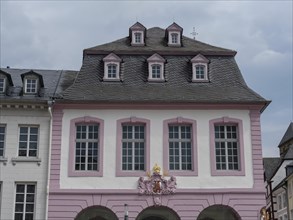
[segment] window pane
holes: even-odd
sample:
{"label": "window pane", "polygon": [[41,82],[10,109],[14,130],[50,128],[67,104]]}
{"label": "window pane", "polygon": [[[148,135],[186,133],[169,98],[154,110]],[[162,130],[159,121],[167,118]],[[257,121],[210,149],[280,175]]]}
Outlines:
{"label": "window pane", "polygon": [[143,125],[123,125],[122,132],[123,130],[122,139],[122,169],[125,170],[144,170],[145,168],[145,126]]}

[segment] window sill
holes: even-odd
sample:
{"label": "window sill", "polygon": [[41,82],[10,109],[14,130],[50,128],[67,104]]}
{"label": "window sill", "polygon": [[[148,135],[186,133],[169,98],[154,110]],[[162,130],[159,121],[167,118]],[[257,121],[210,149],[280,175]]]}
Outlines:
{"label": "window sill", "polygon": [[41,161],[41,159],[40,158],[26,157],[18,157],[16,158],[12,158],[11,160],[13,165],[16,165],[16,163],[21,162],[36,162],[40,167]]}
{"label": "window sill", "polygon": [[169,170],[168,173],[169,176],[182,176],[193,177],[198,176],[198,174],[197,170],[185,170],[187,171],[183,170],[182,171],[176,170]]}
{"label": "window sill", "polygon": [[236,171],[224,170],[213,170],[211,174],[211,176],[245,176],[245,171],[243,170]]}
{"label": "window sill", "polygon": [[159,82],[157,83],[161,82],[165,82],[165,79],[157,79],[149,78],[148,81],[151,82]]}
{"label": "window sill", "polygon": [[99,171],[77,171],[73,170],[75,171],[70,170],[68,174],[69,177],[102,177],[103,175],[103,173]]}
{"label": "window sill", "polygon": [[192,79],[192,81],[193,83],[200,82],[208,83],[210,81],[207,79]]}
{"label": "window sill", "polygon": [[120,171],[116,171],[116,177],[136,177],[145,176],[147,175],[147,171],[126,171],[118,170]]}
{"label": "window sill", "polygon": [[0,157],[0,164],[2,161],[4,165],[6,165],[8,160],[8,159],[4,157]]}
{"label": "window sill", "polygon": [[103,78],[103,81],[110,82],[120,82],[120,78]]}
{"label": "window sill", "polygon": [[132,46],[141,46],[139,47],[144,46],[146,45],[143,43],[136,43],[132,42],[131,45]]}

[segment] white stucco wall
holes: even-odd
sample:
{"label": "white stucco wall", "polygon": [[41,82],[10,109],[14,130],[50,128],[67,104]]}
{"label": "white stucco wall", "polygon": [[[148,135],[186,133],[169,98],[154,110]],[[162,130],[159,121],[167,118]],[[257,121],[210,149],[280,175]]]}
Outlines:
{"label": "white stucco wall", "polygon": [[[15,183],[35,183],[36,185],[35,215],[34,219],[45,219],[46,203],[47,174],[48,168],[49,142],[49,134],[50,118],[47,110],[20,109],[16,110],[12,109],[6,110],[0,109],[0,124],[6,124],[5,151],[4,157],[8,159],[6,165],[2,162],[0,162],[0,182],[2,182],[1,203],[1,212],[0,219],[14,219],[15,187]],[[39,141],[38,147],[39,151],[38,154],[41,161],[40,166],[35,162],[17,162],[14,166],[10,160],[17,157],[18,153],[19,125],[39,125]]]}
{"label": "white stucco wall", "polygon": [[[161,168],[163,164],[163,120],[179,117],[187,118],[196,120],[197,124],[197,143],[198,157],[196,161],[198,164],[198,177],[181,177],[177,176],[177,186],[183,189],[186,188],[251,188],[253,184],[252,167],[252,159],[251,138],[249,110],[155,110],[64,110],[64,114],[62,124],[62,142],[60,180],[60,187],[66,189],[136,189],[138,177],[115,177],[116,161],[116,121],[123,118],[136,117],[150,119],[150,163],[151,167],[147,167],[150,171],[156,162]],[[104,120],[105,125],[104,132],[104,173],[103,177],[68,177],[69,134],[70,120],[76,118],[86,116],[96,117]],[[245,160],[245,172],[246,176],[225,176],[211,177],[210,164],[209,125],[209,120],[223,117],[225,116],[240,119],[243,121],[244,156]]]}

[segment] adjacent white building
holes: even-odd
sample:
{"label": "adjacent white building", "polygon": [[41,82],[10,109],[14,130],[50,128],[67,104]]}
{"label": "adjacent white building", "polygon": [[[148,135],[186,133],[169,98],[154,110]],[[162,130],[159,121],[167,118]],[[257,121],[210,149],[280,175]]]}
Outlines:
{"label": "adjacent white building", "polygon": [[62,88],[57,87],[58,82],[62,85],[64,75],[75,72],[58,71],[13,69],[7,68],[0,70],[0,174],[0,219],[30,220],[31,219],[46,219],[47,203],[47,195],[48,163],[50,155],[51,115],[51,97]]}

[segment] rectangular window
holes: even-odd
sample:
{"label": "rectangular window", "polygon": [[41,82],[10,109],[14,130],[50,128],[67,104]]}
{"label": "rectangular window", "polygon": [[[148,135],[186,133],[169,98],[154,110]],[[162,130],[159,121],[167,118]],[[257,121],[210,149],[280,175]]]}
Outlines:
{"label": "rectangular window", "polygon": [[195,73],[196,79],[205,79],[205,66],[201,65],[199,65],[194,68],[196,68],[196,72]]}
{"label": "rectangular window", "polygon": [[277,201],[278,206],[278,210],[282,209],[282,196],[280,195],[278,195],[278,203]]}
{"label": "rectangular window", "polygon": [[116,78],[117,76],[117,65],[108,65],[108,78]]}
{"label": "rectangular window", "polygon": [[18,156],[23,157],[37,157],[38,145],[38,136],[39,128],[36,126],[20,126],[19,129],[19,145]]}
{"label": "rectangular window", "polygon": [[122,170],[127,170],[131,171],[138,170],[144,170],[145,168],[145,126],[143,125],[131,125],[127,124],[129,125],[123,125],[122,128]]}
{"label": "rectangular window", "polygon": [[141,33],[136,33],[134,34],[135,38],[135,43],[141,43]]}
{"label": "rectangular window", "polygon": [[35,79],[26,79],[26,93],[36,93],[37,91],[37,80]]}
{"label": "rectangular window", "polygon": [[288,220],[288,215],[286,213],[284,216],[284,220]]}
{"label": "rectangular window", "polygon": [[239,150],[238,135],[237,126],[233,125],[215,125],[215,147],[216,165],[216,169],[219,170],[239,170],[240,166],[239,165]]}
{"label": "rectangular window", "polygon": [[177,44],[178,42],[178,34],[171,34],[171,40],[172,44]]}
{"label": "rectangular window", "polygon": [[282,200],[283,206],[281,207],[286,208],[287,206],[287,201],[286,194],[285,191],[282,195]]}
{"label": "rectangular window", "polygon": [[161,66],[159,65],[152,65],[152,78],[155,79],[160,79],[161,77]]}
{"label": "rectangular window", "polygon": [[15,210],[14,219],[17,220],[32,220],[34,219],[35,201],[35,193],[36,195],[35,188],[36,190],[35,184],[23,184],[17,183],[19,184],[16,184],[15,206]]}
{"label": "rectangular window", "polygon": [[169,125],[169,169],[172,170],[192,170],[192,142],[191,138],[192,134],[192,130],[190,125]]}
{"label": "rectangular window", "polygon": [[5,79],[4,78],[0,78],[0,93],[4,92],[5,90]]}
{"label": "rectangular window", "polygon": [[84,171],[97,171],[98,169],[99,163],[98,159],[99,151],[99,125],[97,124],[85,125],[79,124],[81,125],[76,125],[76,138],[75,143],[76,141],[75,156],[75,170]]}
{"label": "rectangular window", "polygon": [[4,157],[4,153],[5,137],[5,127],[4,125],[0,125],[0,157]]}

